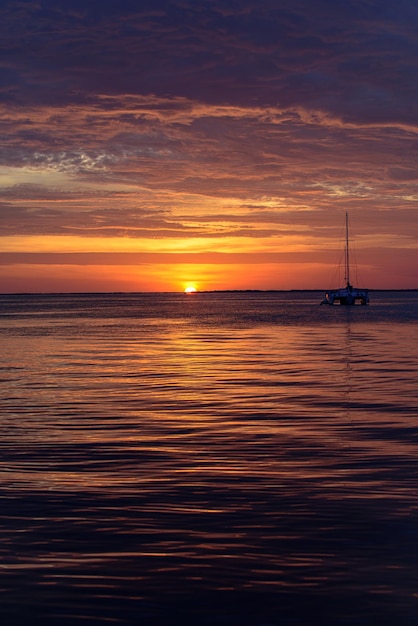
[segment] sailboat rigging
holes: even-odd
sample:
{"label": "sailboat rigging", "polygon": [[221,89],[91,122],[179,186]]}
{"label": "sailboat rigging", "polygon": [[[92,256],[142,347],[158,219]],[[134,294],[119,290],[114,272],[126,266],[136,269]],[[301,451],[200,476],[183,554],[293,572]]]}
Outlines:
{"label": "sailboat rigging", "polygon": [[344,287],[326,292],[325,297],[321,304],[325,304],[332,305],[337,302],[341,305],[355,305],[357,300],[362,305],[369,305],[369,294],[367,289],[362,289],[353,287],[350,282],[350,267],[349,244],[348,214],[346,211],[345,222],[346,230],[345,241],[344,262],[345,268],[344,277],[345,287]]}

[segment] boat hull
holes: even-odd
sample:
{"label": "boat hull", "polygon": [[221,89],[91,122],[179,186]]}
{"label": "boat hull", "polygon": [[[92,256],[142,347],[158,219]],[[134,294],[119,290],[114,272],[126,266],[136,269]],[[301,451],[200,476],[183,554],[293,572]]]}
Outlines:
{"label": "boat hull", "polygon": [[358,289],[352,287],[328,291],[325,295],[325,297],[321,304],[326,304],[331,305],[338,304],[346,306],[351,306],[356,304],[365,305],[369,305],[369,297],[368,290]]}

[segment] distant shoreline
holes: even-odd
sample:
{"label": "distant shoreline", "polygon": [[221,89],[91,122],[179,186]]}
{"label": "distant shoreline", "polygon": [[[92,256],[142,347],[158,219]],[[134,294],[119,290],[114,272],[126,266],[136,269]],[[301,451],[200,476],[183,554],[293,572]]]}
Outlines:
{"label": "distant shoreline", "polygon": [[[103,295],[126,295],[145,294],[149,295],[158,294],[172,294],[187,295],[182,291],[116,291],[103,292],[14,292],[1,293],[0,296],[69,296],[73,295],[80,296]],[[213,290],[198,290],[190,295],[220,293],[267,293],[321,293],[327,291],[327,289],[317,289],[269,289],[265,290],[259,289],[235,289]],[[368,292],[395,293],[418,292],[418,288],[390,289],[369,288]]]}
{"label": "distant shoreline", "polygon": [[[227,290],[229,289],[221,290],[205,290],[197,291],[194,293],[249,293],[293,293],[298,292],[302,293],[309,292],[319,292],[328,291],[325,287],[324,289],[271,289],[267,290],[255,289]],[[371,288],[366,289],[370,292],[403,292],[418,291],[418,288],[396,289],[391,289],[389,288],[385,289]]]}

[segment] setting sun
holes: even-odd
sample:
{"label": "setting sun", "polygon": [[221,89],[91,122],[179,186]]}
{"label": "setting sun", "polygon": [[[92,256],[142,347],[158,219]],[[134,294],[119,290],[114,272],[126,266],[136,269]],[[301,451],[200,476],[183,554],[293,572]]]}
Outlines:
{"label": "setting sun", "polygon": [[191,286],[187,286],[184,291],[185,294],[192,294],[197,292],[196,287],[189,285]]}

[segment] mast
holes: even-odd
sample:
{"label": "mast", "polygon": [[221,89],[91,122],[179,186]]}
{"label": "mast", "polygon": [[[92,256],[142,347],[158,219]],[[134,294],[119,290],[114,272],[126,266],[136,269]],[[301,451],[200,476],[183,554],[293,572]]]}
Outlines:
{"label": "mast", "polygon": [[350,285],[349,264],[349,245],[348,224],[348,212],[346,212],[346,233],[345,254],[345,275],[344,279],[346,283],[346,286],[349,287]]}

